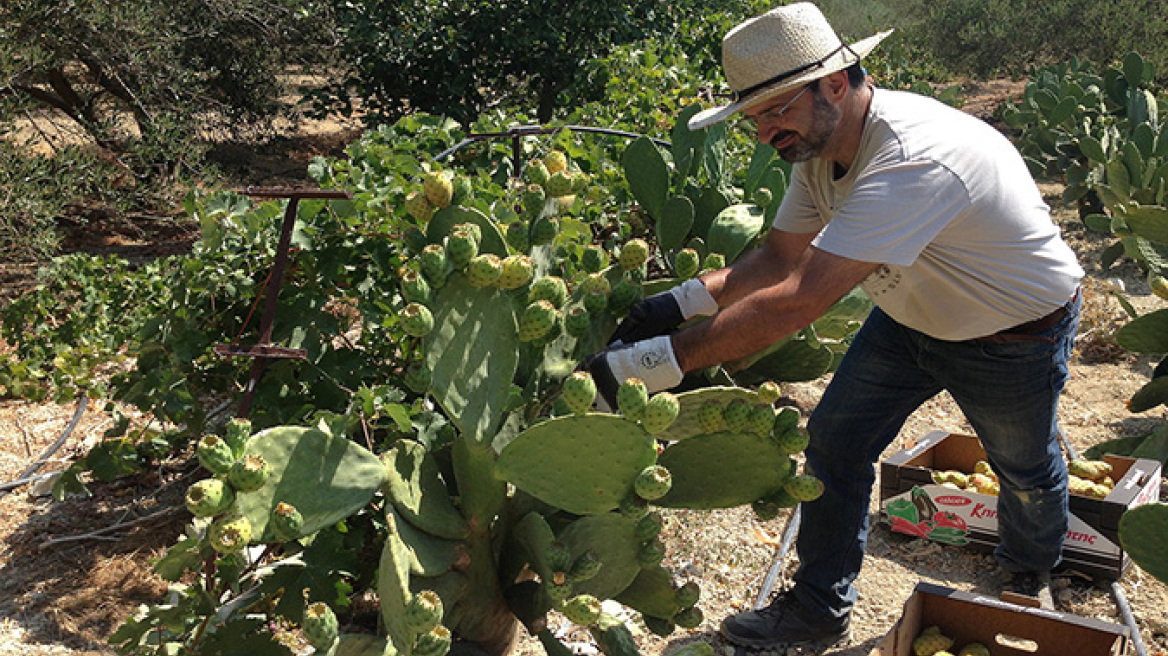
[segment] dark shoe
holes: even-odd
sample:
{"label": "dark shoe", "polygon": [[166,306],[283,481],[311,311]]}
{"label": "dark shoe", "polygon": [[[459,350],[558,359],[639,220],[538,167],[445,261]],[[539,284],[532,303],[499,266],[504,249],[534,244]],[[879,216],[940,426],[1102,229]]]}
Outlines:
{"label": "dark shoe", "polygon": [[1037,601],[1039,607],[1049,610],[1054,610],[1050,572],[1016,572],[1007,574],[1003,587],[1003,599],[1010,602],[1009,595],[1016,595]]}
{"label": "dark shoe", "polygon": [[840,619],[817,620],[806,617],[806,612],[790,593],[783,593],[768,606],[758,610],[739,613],[726,618],[721,625],[721,633],[731,642],[737,645],[755,648],[780,650],[810,647],[820,651],[850,637],[850,616]]}

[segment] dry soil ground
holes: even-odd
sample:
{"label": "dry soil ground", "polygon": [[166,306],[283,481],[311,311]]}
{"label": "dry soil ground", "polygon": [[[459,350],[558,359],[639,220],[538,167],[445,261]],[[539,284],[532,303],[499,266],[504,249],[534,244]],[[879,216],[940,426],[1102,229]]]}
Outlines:
{"label": "dry soil ground", "polygon": [[[180,496],[193,469],[189,462],[172,461],[147,474],[115,483],[93,485],[94,495],[53,502],[39,486],[22,487],[0,497],[0,654],[37,656],[111,654],[105,639],[138,604],[159,602],[167,586],[150,573],[150,564],[174,539],[187,520]],[[1153,363],[1147,358],[1124,354],[1107,343],[1108,334],[1122,322],[1122,312],[1101,281],[1114,276],[1123,279],[1136,306],[1146,311],[1164,304],[1149,293],[1137,270],[1127,267],[1103,275],[1098,269],[1098,253],[1104,243],[1085,232],[1072,213],[1058,207],[1058,187],[1043,188],[1089,274],[1085,285],[1083,328],[1060,414],[1068,439],[1077,451],[1111,438],[1140,434],[1168,418],[1163,408],[1133,416],[1123,404],[1146,380]],[[709,512],[670,511],[663,535],[670,553],[665,564],[684,578],[696,579],[704,590],[700,606],[707,617],[700,627],[662,639],[640,630],[636,638],[644,654],[664,653],[693,640],[706,640],[728,656],[734,651],[716,635],[718,622],[723,616],[752,606],[775,556],[790,515],[760,524],[746,508]],[[860,598],[854,617],[853,642],[830,653],[842,656],[865,656],[895,621],[914,585],[921,580],[992,594],[995,590],[992,559],[967,550],[904,537],[877,525],[859,582]],[[64,431],[76,407],[5,400],[0,401],[0,483],[16,480]],[[1150,654],[1164,655],[1168,649],[1168,588],[1133,566],[1120,580]],[[1105,588],[1083,578],[1067,577],[1056,581],[1057,602],[1062,611],[1119,622],[1114,601]],[[916,412],[885,456],[930,430],[971,431],[951,399],[941,395]],[[60,470],[101,437],[109,422],[98,401],[87,409],[63,447],[40,470]],[[112,236],[91,232],[120,253],[151,248],[152,233],[139,229]],[[1005,93],[1016,92],[1019,84],[1001,83],[983,88],[966,109],[985,118]],[[785,386],[786,396],[807,415],[814,407],[827,380]],[[595,652],[592,643],[555,617],[552,624],[579,654]],[[537,642],[523,636],[516,651],[523,656],[543,653]],[[798,563],[790,553],[781,566],[779,586]]]}

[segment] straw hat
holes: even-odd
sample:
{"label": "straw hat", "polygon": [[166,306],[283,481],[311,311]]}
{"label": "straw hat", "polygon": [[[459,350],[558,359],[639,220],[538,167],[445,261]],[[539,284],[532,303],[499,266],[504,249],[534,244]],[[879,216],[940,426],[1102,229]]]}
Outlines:
{"label": "straw hat", "polygon": [[777,8],[738,25],[725,36],[722,43],[722,62],[728,84],[734,91],[734,103],[698,112],[687,123],[692,131],[724,120],[734,114],[756,105],[783,92],[847,68],[869,54],[892,30],[885,31],[848,45],[841,40],[816,6],[808,2],[801,2]]}

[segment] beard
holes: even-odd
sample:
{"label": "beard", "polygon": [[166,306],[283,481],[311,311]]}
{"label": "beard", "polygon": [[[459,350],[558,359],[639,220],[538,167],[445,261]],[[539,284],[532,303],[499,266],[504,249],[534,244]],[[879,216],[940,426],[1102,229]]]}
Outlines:
{"label": "beard", "polygon": [[[812,122],[810,127],[804,135],[788,130],[779,131],[770,141],[782,159],[790,163],[807,161],[820,155],[824,150],[841,118],[842,110],[828,100],[816,89],[813,97]],[[791,143],[781,148],[777,144],[793,137]]]}

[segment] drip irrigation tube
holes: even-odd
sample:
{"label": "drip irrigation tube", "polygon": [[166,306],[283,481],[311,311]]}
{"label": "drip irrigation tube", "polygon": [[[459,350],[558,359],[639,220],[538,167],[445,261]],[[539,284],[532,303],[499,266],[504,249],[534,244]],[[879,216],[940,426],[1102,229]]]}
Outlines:
{"label": "drip irrigation tube", "polygon": [[41,456],[20,474],[16,480],[0,485],[0,496],[4,496],[10,491],[41,478],[33,475],[67,440],[80,421],[87,406],[88,396],[83,394],[78,397],[78,403],[71,420],[63,432],[53,444],[49,446]]}

